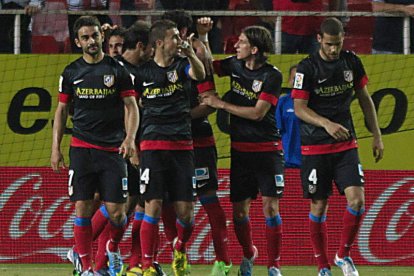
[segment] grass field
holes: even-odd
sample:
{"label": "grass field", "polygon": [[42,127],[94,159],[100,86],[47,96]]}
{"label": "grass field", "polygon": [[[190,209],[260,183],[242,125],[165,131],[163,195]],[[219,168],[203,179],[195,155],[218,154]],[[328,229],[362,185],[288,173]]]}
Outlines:
{"label": "grass field", "polygon": [[[38,264],[24,264],[22,265],[0,264],[0,275],[3,276],[56,276],[71,276],[72,266],[68,265]],[[361,276],[414,276],[414,267],[390,267],[368,266],[358,266],[358,269]],[[284,276],[316,276],[317,272],[315,267],[307,266],[284,266],[282,271]],[[208,276],[211,268],[211,266],[201,265],[193,265],[191,276]],[[255,266],[254,269],[253,275],[262,276],[267,276],[267,271],[265,267],[261,266]],[[333,275],[341,276],[342,272],[335,267],[333,270]],[[230,275],[234,276],[237,275],[237,267],[233,267]],[[168,264],[163,265],[167,273],[171,272]]]}

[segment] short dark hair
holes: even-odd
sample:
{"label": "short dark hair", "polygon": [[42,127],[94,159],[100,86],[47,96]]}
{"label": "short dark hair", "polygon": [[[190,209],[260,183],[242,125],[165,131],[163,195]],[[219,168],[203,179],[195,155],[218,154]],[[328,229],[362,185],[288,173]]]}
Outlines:
{"label": "short dark hair", "polygon": [[163,40],[165,36],[167,30],[169,30],[177,27],[176,23],[170,20],[162,19],[164,20],[159,20],[153,23],[151,27],[150,32],[149,40],[151,44],[155,47],[155,42],[158,40]]}
{"label": "short dark hair", "polygon": [[109,38],[113,36],[117,36],[124,37],[126,30],[124,27],[115,27],[117,28],[110,29],[107,35],[106,36],[109,41]]}
{"label": "short dark hair", "polygon": [[161,19],[165,19],[170,20],[176,23],[177,25],[178,30],[185,28],[185,27],[189,29],[193,24],[193,20],[191,16],[187,11],[180,9],[179,10],[175,10],[167,11],[162,15]]}
{"label": "short dark hair", "polygon": [[321,24],[320,29],[320,35],[323,36],[323,34],[333,35],[334,36],[342,34],[344,34],[344,30],[343,25],[341,21],[334,17],[328,17],[330,18],[326,18]]}
{"label": "short dark hair", "polygon": [[258,48],[257,60],[258,59],[264,61],[267,59],[265,53],[272,53],[273,51],[273,41],[269,30],[264,27],[260,26],[250,26],[243,29],[241,33],[245,34],[251,46],[254,46]]}
{"label": "short dark hair", "polygon": [[80,16],[75,22],[73,27],[73,31],[75,35],[76,38],[78,38],[78,35],[79,29],[85,26],[94,26],[98,27],[99,31],[101,31],[101,25],[98,19],[94,16]]}
{"label": "short dark hair", "polygon": [[124,49],[135,49],[138,42],[142,42],[142,44],[146,47],[148,44],[149,37],[150,27],[149,23],[146,22],[141,20],[138,20],[132,25],[128,28],[124,34],[124,43],[123,45]]}

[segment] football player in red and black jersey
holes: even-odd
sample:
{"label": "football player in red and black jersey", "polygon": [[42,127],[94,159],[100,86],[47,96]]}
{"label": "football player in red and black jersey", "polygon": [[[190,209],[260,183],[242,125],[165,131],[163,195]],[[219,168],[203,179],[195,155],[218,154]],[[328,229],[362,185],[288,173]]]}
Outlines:
{"label": "football player in red and black jersey", "polygon": [[249,210],[252,199],[256,198],[259,191],[261,192],[266,223],[266,232],[269,275],[281,275],[279,264],[282,232],[281,227],[282,222],[279,212],[279,198],[283,195],[284,185],[284,167],[279,134],[277,130],[274,114],[277,101],[281,91],[282,75],[279,70],[267,62],[266,53],[270,53],[273,48],[270,32],[265,28],[258,26],[250,26],[243,30],[235,47],[238,55],[213,62],[215,72],[220,76],[230,76],[231,84],[230,101],[226,102],[212,95],[201,95],[202,103],[218,109],[222,109],[230,113],[231,163],[231,175],[230,198],[233,205],[233,218],[236,235],[243,249],[243,259],[239,271],[240,275],[252,275],[253,263],[258,254],[257,249],[253,244],[251,233],[251,225],[249,217]]}
{"label": "football player in red and black jersey", "polygon": [[[68,113],[68,103],[73,100],[74,111],[73,120],[73,133],[70,150],[69,185],[69,194],[71,201],[75,202],[76,215],[74,228],[75,246],[68,254],[69,259],[74,263],[76,272],[81,275],[93,275],[92,266],[92,229],[91,220],[94,210],[94,203],[93,199],[95,191],[99,191],[101,197],[105,204],[110,220],[110,238],[106,245],[107,254],[109,259],[109,272],[111,276],[121,272],[122,262],[118,246],[122,238],[126,225],[125,202],[128,195],[128,183],[125,159],[136,154],[135,139],[138,126],[138,111],[133,84],[128,71],[116,61],[103,53],[102,48],[103,35],[99,22],[95,17],[87,16],[82,16],[75,23],[74,28],[76,35],[75,43],[83,50],[83,56],[66,67],[60,78],[59,93],[59,102],[55,113],[51,162],[52,169],[57,171],[60,165],[64,166],[60,145],[62,139]],[[124,128],[124,106],[129,111]]]}
{"label": "football player in red and black jersey", "polygon": [[[163,196],[168,193],[169,200],[173,203],[177,216],[177,237],[174,243],[174,255],[173,268],[175,275],[185,275],[187,268],[187,257],[185,251],[185,246],[191,235],[194,223],[193,204],[194,161],[191,128],[190,106],[188,96],[184,86],[188,78],[200,81],[205,79],[205,71],[203,65],[194,52],[192,45],[192,35],[185,41],[181,40],[175,23],[168,20],[159,20],[152,25],[150,33],[150,43],[155,49],[154,59],[140,66],[136,79],[138,86],[138,91],[143,107],[141,130],[140,134],[141,166],[141,180],[140,189],[145,201],[145,213],[141,227],[141,240],[144,274],[153,275],[155,270],[153,266],[154,244],[158,236],[158,223],[161,215]],[[178,57],[179,48],[187,57]]]}
{"label": "football player in red and black jersey", "polygon": [[359,229],[364,209],[364,177],[357,150],[357,142],[350,109],[354,91],[363,112],[368,128],[373,134],[373,142],[372,147],[374,156],[377,162],[383,157],[383,145],[374,105],[367,89],[368,79],[361,61],[352,51],[342,51],[344,32],[341,22],[334,18],[327,18],[322,22],[320,33],[317,38],[320,44],[320,49],[300,62],[297,68],[292,96],[294,100],[295,113],[300,120],[302,162],[301,175],[304,197],[311,199],[311,207],[309,217],[311,239],[318,265],[319,275],[331,275],[330,266],[327,256],[327,242],[326,219],[329,196],[332,194],[332,181],[334,181],[340,193],[346,196],[348,204],[343,217],[343,228],[339,248],[334,261],[343,271],[345,275],[359,275],[350,256],[350,250]]}

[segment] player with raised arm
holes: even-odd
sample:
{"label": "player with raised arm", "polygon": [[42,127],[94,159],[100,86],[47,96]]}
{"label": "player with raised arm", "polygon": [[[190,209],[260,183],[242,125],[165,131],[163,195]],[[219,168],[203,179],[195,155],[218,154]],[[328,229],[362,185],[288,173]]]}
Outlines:
{"label": "player with raised arm", "polygon": [[[64,165],[60,146],[67,118],[69,102],[73,101],[74,110],[73,121],[73,133],[70,150],[69,185],[69,194],[71,201],[75,202],[76,215],[74,226],[75,247],[68,252],[68,257],[75,266],[76,273],[85,276],[94,275],[92,263],[92,227],[91,220],[94,210],[94,203],[93,199],[95,191],[99,192],[103,200],[110,219],[110,238],[107,242],[106,249],[109,261],[109,275],[114,276],[121,275],[122,261],[118,246],[125,230],[126,223],[125,204],[128,187],[126,165],[124,158],[129,158],[135,154],[135,137],[138,126],[138,108],[136,103],[132,80],[127,70],[111,57],[104,55],[102,48],[103,35],[99,21],[93,16],[82,16],[75,22],[74,29],[76,36],[75,43],[82,48],[83,53],[82,57],[68,65],[61,76],[59,88],[59,101],[55,114],[53,130],[53,139],[51,159],[51,165],[54,171],[58,170],[60,165]],[[125,136],[124,117],[124,105],[128,111]]]}
{"label": "player with raised arm", "polygon": [[[208,116],[216,110],[206,105],[200,105],[198,98],[200,94],[209,93],[213,95],[216,94],[213,76],[212,61],[210,53],[204,44],[200,40],[193,38],[192,45],[196,54],[203,63],[205,67],[209,67],[206,71],[206,79],[200,82],[188,80],[186,84],[186,89],[190,95],[191,115],[191,126],[194,150],[195,162],[196,190],[197,196],[208,216],[212,232],[213,244],[215,250],[216,256],[211,275],[217,276],[228,275],[232,265],[228,255],[227,242],[227,230],[225,213],[221,206],[216,192],[218,188],[217,161],[217,153],[212,128],[208,120]],[[170,20],[176,23],[182,40],[187,40],[188,30],[191,26],[193,21],[189,13],[183,10],[167,11],[162,18]],[[162,217],[164,224],[164,230],[170,242],[176,237],[175,214],[172,209],[167,207],[163,209]]]}
{"label": "player with raised arm", "polygon": [[201,95],[202,103],[218,109],[222,109],[231,114],[230,121],[231,154],[230,191],[230,197],[233,207],[233,219],[236,235],[243,250],[244,257],[240,266],[239,275],[252,275],[253,264],[258,255],[257,248],[253,245],[252,236],[252,228],[249,217],[249,211],[252,199],[256,198],[259,191],[261,192],[265,218],[268,262],[268,275],[281,275],[280,268],[280,255],[282,232],[281,226],[282,222],[279,212],[279,200],[283,193],[284,187],[284,177],[283,156],[280,143],[280,136],[276,128],[275,115],[275,109],[281,89],[282,75],[278,69],[266,62],[267,58],[266,53],[272,52],[273,45],[270,33],[267,29],[259,26],[251,26],[244,29],[235,45],[237,52],[236,56],[213,62],[215,71],[220,76],[230,76],[231,84],[230,101],[227,102],[209,94]]}
{"label": "player with raised arm", "polygon": [[326,218],[328,206],[328,199],[332,192],[332,182],[334,181],[340,193],[346,196],[347,206],[343,218],[343,228],[338,251],[333,262],[342,269],[344,276],[355,276],[359,275],[350,256],[350,250],[361,224],[361,219],[364,212],[364,176],[358,155],[356,135],[353,125],[350,107],[354,91],[362,110],[368,127],[374,137],[372,147],[375,160],[380,161],[383,156],[383,145],[374,105],[367,89],[368,80],[361,60],[351,51],[342,51],[344,36],[343,24],[336,18],[327,18],[321,24],[320,33],[317,37],[320,44],[319,50],[301,61],[298,66],[292,93],[295,112],[300,121],[302,160],[301,177],[304,197],[311,199],[309,219],[311,240],[320,276],[328,276],[332,275],[327,254],[327,233]]}
{"label": "player with raised arm", "polygon": [[[139,86],[138,90],[143,107],[140,149],[141,149],[141,182],[140,189],[145,201],[145,213],[141,227],[142,264],[145,275],[157,275],[153,265],[154,245],[158,235],[158,224],[161,214],[163,198],[166,193],[173,204],[177,215],[177,238],[173,244],[174,252],[173,270],[175,275],[185,275],[187,268],[186,243],[190,237],[194,227],[193,197],[194,162],[189,99],[184,87],[188,77],[199,81],[205,79],[205,72],[202,62],[197,58],[191,45],[191,35],[186,42],[181,40],[175,23],[168,20],[159,20],[152,25],[150,33],[150,43],[155,49],[154,59],[149,61],[141,66],[136,79]],[[180,47],[186,58],[177,56]]]}

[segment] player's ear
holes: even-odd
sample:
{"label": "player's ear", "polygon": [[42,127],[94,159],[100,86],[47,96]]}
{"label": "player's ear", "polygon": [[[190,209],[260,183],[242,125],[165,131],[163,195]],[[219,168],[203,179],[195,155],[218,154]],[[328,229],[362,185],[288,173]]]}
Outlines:
{"label": "player's ear", "polygon": [[77,44],[77,47],[81,48],[81,46],[80,42],[78,38],[76,38],[74,39],[76,46]]}
{"label": "player's ear", "polygon": [[255,55],[256,54],[257,54],[259,50],[257,46],[253,46],[251,49],[251,54]]}
{"label": "player's ear", "polygon": [[317,34],[317,41],[320,43],[322,43],[322,35],[321,34]]}

